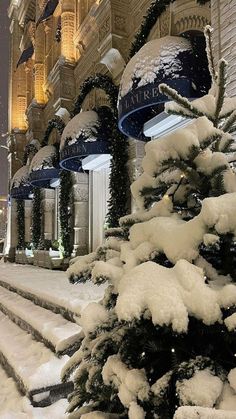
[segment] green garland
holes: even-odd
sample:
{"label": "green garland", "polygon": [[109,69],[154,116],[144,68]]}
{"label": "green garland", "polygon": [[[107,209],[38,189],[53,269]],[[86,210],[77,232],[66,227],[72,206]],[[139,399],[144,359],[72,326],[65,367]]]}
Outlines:
{"label": "green garland", "polygon": [[91,76],[85,80],[81,87],[80,93],[75,103],[73,114],[74,115],[78,114],[81,110],[82,104],[87,95],[94,89],[97,88],[104,90],[108,97],[113,115],[113,121],[111,121],[112,127],[112,140],[110,149],[112,158],[111,162],[110,185],[109,183],[110,198],[108,204],[108,208],[107,221],[108,227],[117,227],[119,224],[119,218],[127,214],[129,197],[128,195],[130,186],[128,168],[128,144],[127,137],[122,134],[118,129],[118,114],[117,110],[118,88],[113,82],[110,77],[100,74],[96,74],[95,76]]}
{"label": "green garland", "polygon": [[[161,14],[165,12],[167,8],[171,3],[176,0],[156,0],[151,3],[148,9],[140,28],[136,35],[131,47],[129,54],[129,59],[131,59],[146,43],[152,29],[156,23]],[[206,4],[210,0],[196,0],[201,5]]]}
{"label": "green garland", "polygon": [[59,209],[60,216],[61,238],[61,242],[63,249],[63,253],[64,257],[70,256],[72,251],[71,238],[71,228],[70,223],[71,211],[69,207],[70,202],[72,194],[72,187],[73,185],[71,172],[65,170],[61,170],[60,175],[60,189],[59,200],[60,204]]}
{"label": "green garland", "polygon": [[44,137],[42,141],[42,147],[48,145],[49,138],[52,131],[55,127],[59,133],[61,135],[65,127],[65,124],[63,120],[59,116],[55,116],[55,117],[50,120],[49,120],[47,128],[45,132]]}
{"label": "green garland", "polygon": [[26,165],[27,163],[28,158],[31,154],[33,156],[38,152],[38,148],[35,145],[30,143],[26,145],[24,154],[23,159],[23,165]]}
{"label": "green garland", "polygon": [[17,248],[20,249],[24,249],[25,245],[25,211],[24,200],[18,199],[16,200],[17,206],[17,225],[18,239],[18,243]]}
{"label": "green garland", "polygon": [[73,117],[81,111],[82,104],[86,97],[93,89],[98,88],[103,90],[108,95],[110,104],[113,111],[117,111],[118,86],[117,88],[114,84],[110,77],[98,73],[93,76],[88,77],[82,84],[80,89],[80,93],[75,103],[74,111],[73,112]]}
{"label": "green garland", "polygon": [[32,212],[32,221],[31,238],[33,245],[34,248],[37,249],[40,241],[41,233],[41,221],[42,217],[41,204],[41,189],[35,187],[33,190]]}

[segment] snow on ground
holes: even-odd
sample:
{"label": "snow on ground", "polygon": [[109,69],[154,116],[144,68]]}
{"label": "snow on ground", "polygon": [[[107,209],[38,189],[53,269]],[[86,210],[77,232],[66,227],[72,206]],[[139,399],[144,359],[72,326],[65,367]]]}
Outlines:
{"label": "snow on ground", "polygon": [[42,388],[60,383],[60,374],[63,367],[70,357],[66,355],[59,359],[47,348],[40,342],[35,341],[30,334],[24,331],[8,319],[4,314],[0,313],[0,336],[5,337],[0,340],[0,351],[5,357],[15,372],[20,378],[24,384],[25,388],[29,391]]}
{"label": "snow on ground", "polygon": [[61,316],[39,306],[30,301],[0,286],[0,302],[2,305],[35,329],[47,340],[52,343],[56,350],[57,351],[62,351],[77,341],[82,328],[76,324],[68,321]]}
{"label": "snow on ground", "polygon": [[50,406],[43,408],[34,408],[26,397],[22,397],[19,393],[16,387],[14,380],[6,375],[5,371],[0,366],[0,384],[1,382],[0,391],[0,419],[62,419],[66,417],[64,413],[67,407],[68,403],[66,399],[62,399]]}
{"label": "snow on ground", "polygon": [[10,264],[5,264],[4,262],[0,262],[0,280],[8,283],[23,290],[31,293],[51,303],[56,304],[74,312],[76,315],[80,315],[81,310],[91,301],[97,301],[101,300],[104,294],[107,284],[98,286],[93,284],[92,282],[87,282],[83,284],[73,285],[69,283],[66,273],[61,271],[53,271],[28,265]]}

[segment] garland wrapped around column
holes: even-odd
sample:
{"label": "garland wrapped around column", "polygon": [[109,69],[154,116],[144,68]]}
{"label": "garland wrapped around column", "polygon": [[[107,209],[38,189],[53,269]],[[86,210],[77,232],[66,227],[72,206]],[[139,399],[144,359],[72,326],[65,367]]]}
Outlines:
{"label": "garland wrapped around column", "polygon": [[73,116],[77,114],[81,111],[82,104],[87,95],[94,89],[97,88],[104,90],[108,97],[110,104],[113,117],[111,122],[112,126],[112,139],[110,151],[112,157],[111,162],[110,185],[109,183],[110,198],[108,204],[108,208],[107,221],[108,227],[117,227],[119,224],[119,218],[127,214],[128,210],[129,194],[129,187],[130,185],[128,167],[128,150],[129,144],[126,136],[121,133],[118,128],[117,100],[118,98],[118,87],[114,85],[114,84],[110,77],[100,74],[96,74],[95,76],[91,76],[85,80],[81,87],[80,93],[75,103],[75,107],[73,112]]}
{"label": "garland wrapped around column", "polygon": [[71,237],[71,233],[70,216],[71,218],[70,202],[72,194],[72,187],[73,185],[71,172],[65,170],[61,170],[60,175],[60,184],[59,203],[60,201],[59,208],[60,217],[61,237],[61,242],[63,249],[63,253],[64,257],[70,256],[72,252]]}
{"label": "garland wrapped around column", "polygon": [[55,116],[55,117],[50,120],[49,120],[47,128],[45,132],[44,137],[42,141],[42,147],[48,145],[49,137],[53,129],[55,128],[59,133],[61,135],[65,127],[65,124],[63,120],[59,116]]}
{"label": "garland wrapped around column", "polygon": [[36,250],[38,247],[41,235],[41,220],[42,216],[41,207],[41,190],[38,188],[34,188],[33,191],[33,195],[32,216],[32,227],[31,234],[33,246]]}
{"label": "garland wrapped around column", "polygon": [[17,248],[20,249],[24,249],[25,245],[25,215],[24,200],[18,199],[16,200],[17,206],[17,225],[18,239],[18,243]]}
{"label": "garland wrapped around column", "polygon": [[[129,60],[133,57],[147,41],[149,35],[157,20],[170,4],[176,0],[154,0],[149,7],[138,32],[137,33],[131,47],[129,55]],[[206,4],[210,0],[197,0],[198,4],[202,5]]]}

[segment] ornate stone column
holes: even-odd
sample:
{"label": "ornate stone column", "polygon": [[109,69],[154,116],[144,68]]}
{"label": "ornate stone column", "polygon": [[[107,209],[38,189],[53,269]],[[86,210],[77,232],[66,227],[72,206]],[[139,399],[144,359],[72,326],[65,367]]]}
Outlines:
{"label": "ornate stone column", "polygon": [[74,176],[73,195],[74,193],[74,239],[73,256],[86,254],[88,251],[88,247],[89,235],[88,233],[89,215],[88,199],[89,191],[88,174],[84,173],[75,173]]}
{"label": "ornate stone column", "polygon": [[75,32],[75,2],[72,0],[62,0],[61,3],[61,55],[67,60],[65,61],[74,62],[75,58],[74,34]]}
{"label": "ornate stone column", "polygon": [[31,227],[32,209],[32,201],[28,200],[26,200],[25,203],[25,242],[31,242]]}
{"label": "ornate stone column", "polygon": [[43,235],[44,239],[52,240],[53,238],[54,218],[55,196],[55,191],[52,189],[44,189],[43,196],[43,203],[42,201],[43,208]]}
{"label": "ornate stone column", "polygon": [[[129,160],[128,164],[129,170],[130,179],[131,183],[138,178],[138,177],[142,172],[142,161],[145,154],[145,143],[141,141],[136,140],[132,140],[130,141],[129,152]],[[133,212],[137,210],[137,208],[134,201],[132,197],[131,198],[131,212]]]}
{"label": "ornate stone column", "polygon": [[44,28],[42,24],[39,24],[36,30],[35,45],[35,63],[34,67],[35,75],[35,98],[37,103],[43,105],[45,102],[45,97],[43,88],[44,86],[44,65],[45,41],[45,37]]}
{"label": "ornate stone column", "polygon": [[47,80],[47,78],[51,70],[52,66],[52,54],[51,52],[53,39],[52,38],[52,23],[53,23],[52,19],[47,20],[49,21],[44,22],[45,38],[45,80]]}

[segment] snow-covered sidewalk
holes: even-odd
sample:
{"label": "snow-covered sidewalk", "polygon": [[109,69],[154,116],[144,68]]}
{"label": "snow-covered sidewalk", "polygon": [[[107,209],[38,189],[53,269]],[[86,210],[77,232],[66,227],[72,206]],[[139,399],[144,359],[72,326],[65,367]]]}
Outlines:
{"label": "snow-covered sidewalk", "polygon": [[91,281],[84,284],[73,285],[69,283],[65,272],[59,271],[53,271],[27,265],[23,265],[6,263],[0,261],[0,284],[5,283],[22,291],[33,295],[44,301],[60,307],[79,316],[81,311],[90,301],[98,301],[103,297],[105,289],[107,285],[96,286]]}

